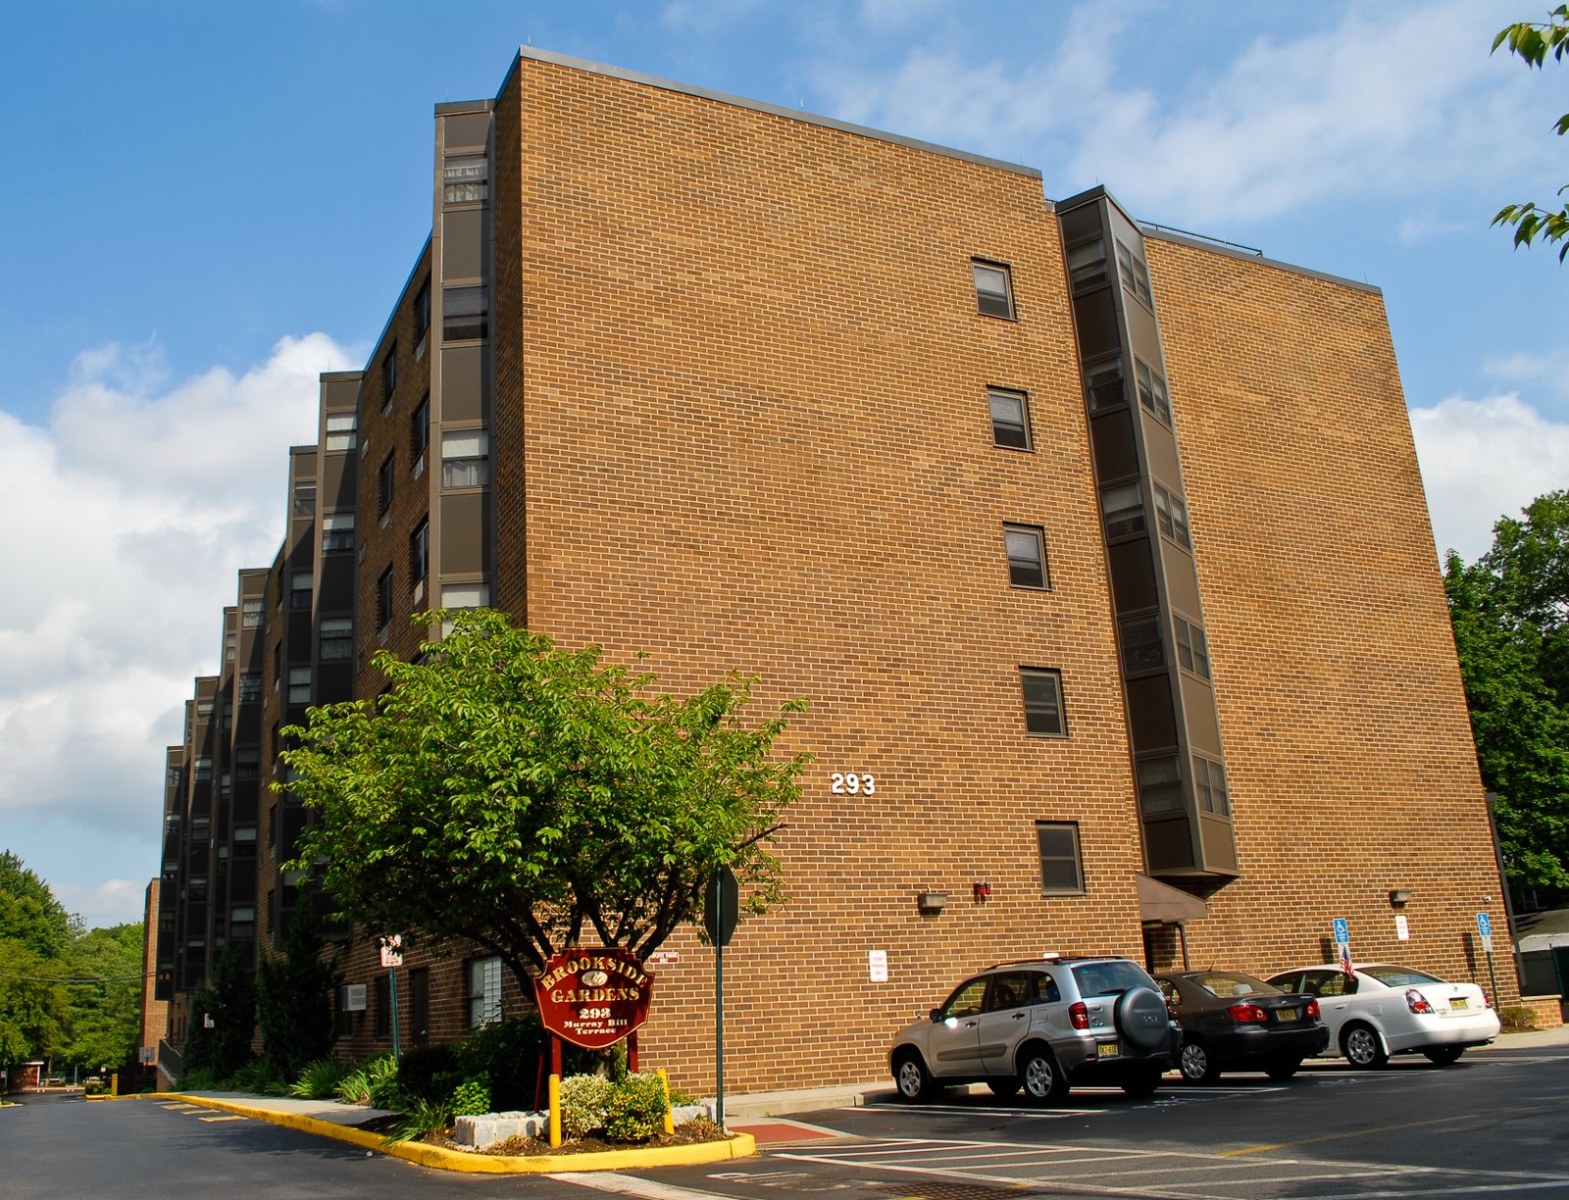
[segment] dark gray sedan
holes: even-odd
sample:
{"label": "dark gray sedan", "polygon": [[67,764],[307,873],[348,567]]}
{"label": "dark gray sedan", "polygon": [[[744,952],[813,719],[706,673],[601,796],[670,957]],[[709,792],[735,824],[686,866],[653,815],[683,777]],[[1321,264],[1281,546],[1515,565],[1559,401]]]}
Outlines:
{"label": "dark gray sedan", "polygon": [[1225,1070],[1262,1070],[1273,1080],[1287,1080],[1295,1074],[1304,1058],[1320,1053],[1328,1044],[1329,1031],[1321,1020],[1318,999],[1308,994],[1286,992],[1252,976],[1237,972],[1211,970],[1161,974],[1155,977],[1184,1034],[1179,1064],[1183,1077],[1190,1083],[1212,1083]]}

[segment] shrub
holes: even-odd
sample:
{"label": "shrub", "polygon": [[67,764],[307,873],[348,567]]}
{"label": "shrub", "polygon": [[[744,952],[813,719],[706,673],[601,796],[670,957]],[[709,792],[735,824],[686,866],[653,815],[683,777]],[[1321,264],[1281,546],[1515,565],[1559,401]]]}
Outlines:
{"label": "shrub", "polygon": [[383,1142],[386,1147],[417,1138],[421,1138],[430,1133],[449,1128],[453,1122],[453,1114],[447,1102],[431,1102],[414,1097],[408,1104],[404,1119]]}
{"label": "shrub", "polygon": [[[495,1111],[525,1110],[538,1107],[542,1098],[537,1094],[542,1080],[540,1069],[542,1060],[548,1059],[548,1041],[536,1014],[531,1014],[482,1027],[457,1047],[459,1078],[470,1078],[483,1075],[489,1078]],[[564,1074],[576,1073],[571,1058],[564,1060]]]}
{"label": "shrub", "polygon": [[580,1138],[593,1131],[604,1127],[607,1103],[615,1086],[606,1078],[596,1075],[574,1075],[562,1080],[560,1087],[560,1124],[562,1136],[569,1139]]}
{"label": "shrub", "polygon": [[651,1072],[628,1075],[614,1086],[605,1104],[605,1131],[607,1140],[633,1143],[649,1141],[662,1132],[666,1108],[665,1088],[659,1077]]}
{"label": "shrub", "polygon": [[327,1099],[335,1096],[339,1085],[350,1071],[347,1066],[330,1058],[323,1058],[307,1064],[287,1090],[287,1094],[293,1097],[311,1099]]}
{"label": "shrub", "polygon": [[491,1092],[488,1079],[483,1075],[464,1080],[454,1091],[451,1098],[451,1111],[453,1116],[475,1116],[487,1114],[492,1111]]}
{"label": "shrub", "polygon": [[1508,1032],[1524,1032],[1535,1028],[1535,1017],[1533,1011],[1526,1005],[1510,1005],[1500,1009],[1498,1014],[1504,1030]]}
{"label": "shrub", "polygon": [[201,1066],[187,1069],[183,1071],[178,1080],[179,1090],[186,1091],[214,1090],[219,1082],[210,1067]]}
{"label": "shrub", "polygon": [[409,1106],[408,1098],[403,1094],[398,1081],[398,1065],[390,1053],[376,1056],[366,1063],[368,1085],[367,1090],[370,1104],[374,1107],[391,1111],[401,1111]]}
{"label": "shrub", "polygon": [[431,1046],[411,1049],[403,1054],[398,1069],[398,1085],[409,1098],[435,1102],[447,1100],[464,1077],[458,1050],[452,1046]]}
{"label": "shrub", "polygon": [[257,1019],[262,1042],[262,1058],[278,1077],[285,1079],[295,1078],[309,1065],[330,1055],[336,1035],[334,1003],[337,983],[336,954],[329,958],[322,957],[319,935],[318,901],[308,893],[303,893],[295,904],[287,929],[283,956],[276,956],[263,949],[258,959],[255,981]]}
{"label": "shrub", "polygon": [[283,1094],[286,1090],[283,1081],[276,1078],[266,1064],[258,1060],[254,1060],[237,1069],[225,1083],[231,1090],[242,1091],[257,1094]]}
{"label": "shrub", "polygon": [[364,1063],[349,1068],[338,1084],[335,1090],[338,1101],[347,1104],[360,1104],[369,1102],[369,1082]]}

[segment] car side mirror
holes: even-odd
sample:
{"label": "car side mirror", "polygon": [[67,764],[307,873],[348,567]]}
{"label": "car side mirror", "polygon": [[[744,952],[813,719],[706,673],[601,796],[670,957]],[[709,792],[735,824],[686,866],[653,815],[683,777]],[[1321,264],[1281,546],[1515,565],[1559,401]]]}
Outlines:
{"label": "car side mirror", "polygon": [[943,1020],[940,1008],[932,1008],[929,1013],[929,1019],[934,1023],[939,1023]]}

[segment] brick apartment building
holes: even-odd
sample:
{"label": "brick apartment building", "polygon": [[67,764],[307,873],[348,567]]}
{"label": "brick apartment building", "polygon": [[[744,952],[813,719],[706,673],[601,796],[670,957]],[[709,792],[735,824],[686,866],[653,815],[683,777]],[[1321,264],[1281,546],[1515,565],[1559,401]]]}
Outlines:
{"label": "brick apartment building", "polygon": [[[1377,289],[1136,222],[1101,188],[1052,203],[1036,170],[524,48],[495,100],[436,107],[432,230],[363,372],[324,376],[318,444],[290,453],[286,538],[271,569],[241,573],[220,675],[197,680],[184,746],[170,748],[159,958],[176,1046],[190,1021],[189,998],[223,945],[279,947],[298,881],[282,873],[304,815],[268,789],[280,729],[312,703],[377,693],[374,650],[417,653],[419,609],[492,605],[569,646],[595,642],[623,662],[642,651],[664,690],[691,691],[733,669],[762,677],[761,709],[808,696],[787,737],[817,761],[778,841],[790,902],[739,930],[726,955],[726,1085],[743,1091],[879,1078],[889,1035],[976,966],[1051,950],[1124,953],[1157,968],[1191,960],[1262,971],[1324,960],[1332,919],[1348,918],[1355,953],[1486,981],[1473,914],[1502,911],[1501,892],[1430,526],[1383,305]],[[495,962],[426,944],[398,972],[402,1044],[449,1040],[520,1000]],[[691,1091],[713,1087],[713,953],[684,933],[660,967],[642,1055]],[[389,979],[375,959],[372,930],[352,939],[339,1006],[345,1055],[391,1046]],[[1496,964],[1504,995],[1518,992],[1507,955]]]}

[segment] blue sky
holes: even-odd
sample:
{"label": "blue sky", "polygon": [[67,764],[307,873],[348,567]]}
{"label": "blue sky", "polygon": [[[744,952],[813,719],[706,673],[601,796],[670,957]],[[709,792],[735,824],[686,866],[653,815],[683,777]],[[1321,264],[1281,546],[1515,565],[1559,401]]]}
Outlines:
{"label": "blue sky", "polygon": [[1569,65],[1534,72],[1487,50],[1507,21],[1543,16],[1546,2],[1240,4],[1210,0],[1078,4],[999,0],[671,0],[665,3],[542,3],[283,0],[253,4],[56,1],[9,11],[0,59],[7,171],[0,178],[6,288],[0,295],[0,460],[27,519],[0,532],[12,573],[0,610],[0,845],[20,853],[90,925],[134,919],[157,863],[162,747],[179,738],[180,702],[219,658],[219,607],[233,601],[235,568],[269,562],[282,532],[284,448],[312,440],[316,373],[360,365],[430,227],[432,106],[494,95],[520,42],[1037,166],[1051,198],[1103,183],[1139,218],[1259,248],[1268,256],[1380,286],[1385,297],[1439,544],[1473,558],[1488,546],[1491,523],[1569,476],[1569,353],[1564,346],[1566,273],[1551,250],[1515,251],[1489,217],[1508,200],[1549,200],[1569,175],[1569,144],[1550,131],[1569,104]]}

